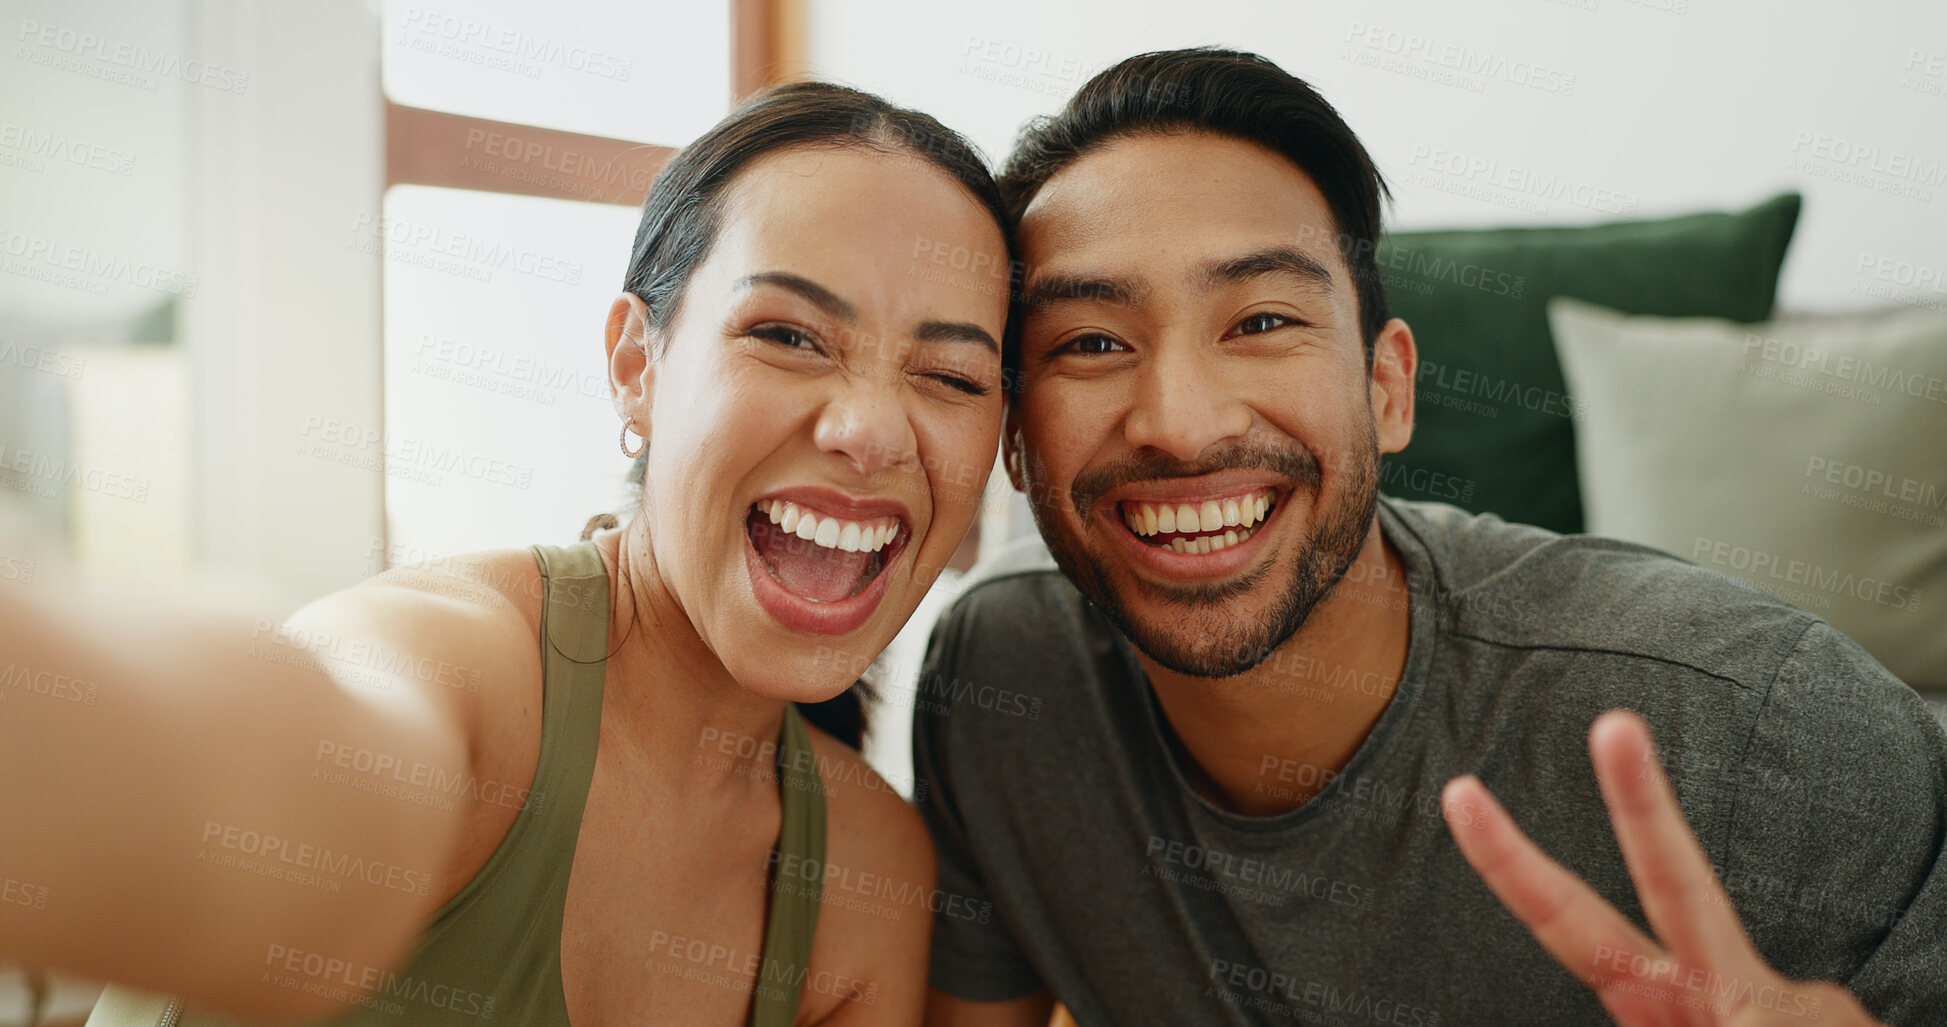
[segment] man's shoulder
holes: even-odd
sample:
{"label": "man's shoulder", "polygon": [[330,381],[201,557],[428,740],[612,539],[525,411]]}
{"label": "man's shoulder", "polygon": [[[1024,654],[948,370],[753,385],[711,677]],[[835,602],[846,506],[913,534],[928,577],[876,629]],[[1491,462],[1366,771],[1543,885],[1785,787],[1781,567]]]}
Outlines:
{"label": "man's shoulder", "polygon": [[1424,593],[1445,632],[1477,645],[1516,650],[1572,652],[1655,663],[1758,687],[1770,678],[1818,618],[1765,591],[1649,546],[1593,535],[1566,535],[1440,504],[1388,499],[1394,527],[1427,555],[1428,579],[1413,586]]}
{"label": "man's shoulder", "polygon": [[1496,589],[1521,590],[1568,600],[1596,600],[1620,583],[1635,581],[1676,582],[1685,586],[1674,599],[1721,601],[1732,597],[1747,598],[1770,608],[1797,609],[1782,599],[1713,570],[1705,569],[1666,551],[1619,539],[1587,534],[1563,534],[1532,525],[1507,521],[1492,513],[1473,513],[1443,503],[1384,499],[1382,506],[1430,557],[1434,578],[1430,586],[1443,598]]}
{"label": "man's shoulder", "polygon": [[1078,710],[1100,696],[1123,669],[1120,635],[1064,575],[1037,536],[1010,543],[970,570],[963,590],[935,623],[918,688],[924,702],[916,711],[916,732],[946,731],[994,732],[1011,739],[1023,738],[1022,723],[1040,720],[1044,709]]}
{"label": "man's shoulder", "polygon": [[1793,780],[1833,781],[1879,773],[1925,803],[1941,792],[1947,744],[1924,702],[1854,641],[1822,619],[1769,593],[1653,548],[1599,536],[1559,534],[1441,505],[1388,501],[1398,527],[1424,547],[1435,572],[1425,594],[1446,646],[1473,649],[1469,659],[1446,662],[1473,669],[1451,679],[1456,687],[1506,698],[1510,690],[1528,689],[1558,697],[1565,686],[1596,693],[1602,706],[1623,706],[1662,716],[1668,729],[1687,724],[1685,742],[1715,747],[1725,773],[1766,766]]}
{"label": "man's shoulder", "polygon": [[1076,618],[1086,618],[1090,603],[1063,573],[1039,534],[1013,540],[982,560],[969,571],[960,594],[943,615],[940,623],[979,633],[986,642],[996,632],[1005,633],[1013,644],[1029,644],[1045,636],[1050,644],[1068,636]]}

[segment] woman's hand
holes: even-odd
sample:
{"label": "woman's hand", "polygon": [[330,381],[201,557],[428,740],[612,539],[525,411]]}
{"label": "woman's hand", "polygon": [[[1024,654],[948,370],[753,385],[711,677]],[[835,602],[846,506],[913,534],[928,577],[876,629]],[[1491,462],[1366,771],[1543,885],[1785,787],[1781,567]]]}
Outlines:
{"label": "woman's hand", "polygon": [[1597,719],[1590,732],[1590,754],[1615,832],[1647,919],[1661,941],[1646,936],[1586,883],[1546,855],[1528,839],[1480,781],[1469,774],[1449,782],[1442,797],[1446,821],[1462,853],[1494,893],[1560,963],[1592,989],[1616,1022],[1626,1025],[1730,1025],[1749,1027],[1815,1022],[1849,1027],[1876,1023],[1845,988],[1829,982],[1788,981],[1766,965],[1745,934],[1728,897],[1691,832],[1660,766],[1647,723],[1632,713],[1612,711]]}

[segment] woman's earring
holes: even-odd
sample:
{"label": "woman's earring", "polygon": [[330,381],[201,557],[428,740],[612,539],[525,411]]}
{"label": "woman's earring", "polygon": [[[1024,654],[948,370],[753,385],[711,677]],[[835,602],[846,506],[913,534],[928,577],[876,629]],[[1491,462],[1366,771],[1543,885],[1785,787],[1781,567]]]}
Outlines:
{"label": "woman's earring", "polygon": [[621,450],[625,456],[631,459],[639,457],[646,449],[646,436],[643,436],[643,443],[632,451],[627,443],[633,424],[633,419],[625,421],[621,428],[620,443]]}

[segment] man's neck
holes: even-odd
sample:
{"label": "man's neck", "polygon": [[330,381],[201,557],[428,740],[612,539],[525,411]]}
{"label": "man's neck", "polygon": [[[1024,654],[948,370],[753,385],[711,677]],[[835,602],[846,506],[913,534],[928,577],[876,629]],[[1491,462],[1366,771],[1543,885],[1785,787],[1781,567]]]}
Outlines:
{"label": "man's neck", "polygon": [[1304,625],[1253,670],[1228,678],[1199,678],[1172,671],[1143,656],[1141,660],[1167,720],[1179,760],[1196,791],[1220,807],[1245,815],[1267,816],[1294,810],[1322,790],[1346,765],[1386,709],[1404,669],[1408,646],[1410,602],[1403,564],[1375,520],[1357,558],[1339,585],[1314,609]]}

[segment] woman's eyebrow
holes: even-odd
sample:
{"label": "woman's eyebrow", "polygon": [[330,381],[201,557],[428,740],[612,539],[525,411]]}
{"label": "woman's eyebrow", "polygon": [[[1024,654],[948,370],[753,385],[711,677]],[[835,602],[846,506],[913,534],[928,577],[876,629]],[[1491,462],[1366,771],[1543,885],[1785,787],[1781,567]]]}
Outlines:
{"label": "woman's eyebrow", "polygon": [[[747,289],[760,285],[774,285],[796,293],[828,314],[850,324],[858,320],[858,310],[856,306],[825,287],[802,276],[785,271],[766,271],[747,276],[734,283],[737,289]],[[920,323],[913,336],[919,342],[969,342],[982,345],[999,354],[999,345],[988,331],[975,323],[930,320]]]}
{"label": "woman's eyebrow", "polygon": [[762,284],[775,285],[796,293],[829,315],[849,323],[857,321],[858,311],[856,306],[825,287],[794,273],[779,271],[768,271],[750,275],[738,280],[734,285],[739,289],[747,289]]}
{"label": "woman's eyebrow", "polygon": [[998,354],[1000,349],[992,335],[979,325],[968,322],[930,321],[921,322],[913,334],[917,342],[968,342],[982,345]]}

